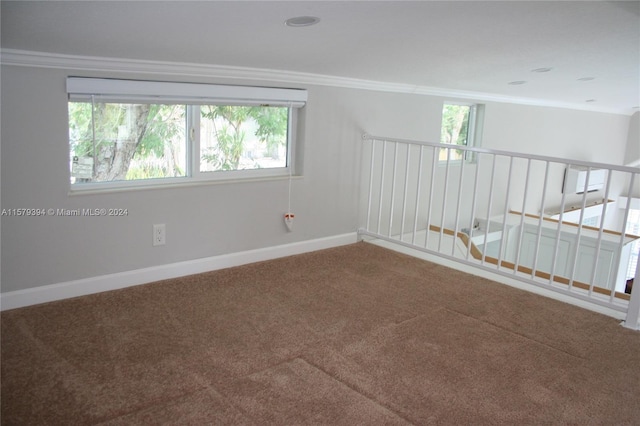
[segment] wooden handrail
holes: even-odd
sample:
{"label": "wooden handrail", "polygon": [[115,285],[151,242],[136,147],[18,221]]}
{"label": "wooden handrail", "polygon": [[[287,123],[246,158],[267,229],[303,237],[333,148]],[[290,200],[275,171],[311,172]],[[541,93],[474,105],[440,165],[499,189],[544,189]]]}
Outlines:
{"label": "wooden handrail", "polygon": [[[483,260],[483,254],[467,234],[462,232],[458,232],[457,236],[467,248],[471,243],[470,252],[474,260]],[[451,229],[438,227],[430,224],[429,229],[435,232],[441,232],[447,235],[454,236],[455,232]],[[611,296],[612,290],[593,285],[593,291],[602,295]],[[571,280],[561,276],[553,275],[553,281],[568,286]],[[574,280],[572,285],[581,289],[588,290],[592,287],[588,284]],[[542,271],[536,270],[534,276],[548,280],[551,278],[551,274]],[[534,269],[524,266],[518,265],[517,271],[531,275]],[[508,269],[515,270],[515,263],[502,260],[500,266]],[[630,300],[630,295],[628,294],[615,291],[614,297],[624,300]],[[494,257],[485,255],[484,260],[491,264],[498,265],[499,259]]]}

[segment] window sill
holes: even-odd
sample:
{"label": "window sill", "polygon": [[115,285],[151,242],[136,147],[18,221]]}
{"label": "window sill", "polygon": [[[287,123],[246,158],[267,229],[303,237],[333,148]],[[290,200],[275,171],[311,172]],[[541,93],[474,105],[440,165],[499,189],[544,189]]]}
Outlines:
{"label": "window sill", "polygon": [[217,179],[206,179],[198,180],[191,178],[175,178],[168,182],[164,179],[162,183],[152,182],[138,182],[126,181],[115,183],[108,183],[104,185],[100,183],[92,183],[73,185],[68,192],[68,196],[76,196],[117,193],[137,191],[170,189],[194,187],[217,185],[222,185],[266,182],[286,180],[290,178],[295,180],[302,179],[304,175],[295,175],[284,174],[262,177],[252,177]]}

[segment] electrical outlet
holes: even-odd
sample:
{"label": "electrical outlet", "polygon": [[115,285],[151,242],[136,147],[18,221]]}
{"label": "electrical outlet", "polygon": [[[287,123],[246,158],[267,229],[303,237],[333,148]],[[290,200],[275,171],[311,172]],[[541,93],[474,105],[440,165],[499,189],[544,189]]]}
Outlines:
{"label": "electrical outlet", "polygon": [[154,224],[153,227],[153,246],[156,246],[165,245],[166,241],[166,225],[164,224]]}

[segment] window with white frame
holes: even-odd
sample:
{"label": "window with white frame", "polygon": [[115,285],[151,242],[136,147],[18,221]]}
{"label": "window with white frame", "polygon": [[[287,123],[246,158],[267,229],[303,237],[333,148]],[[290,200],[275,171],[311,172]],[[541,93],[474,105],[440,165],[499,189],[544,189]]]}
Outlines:
{"label": "window with white frame", "polygon": [[[444,103],[442,112],[441,133],[440,143],[444,144],[459,145],[471,147],[480,145],[481,132],[484,113],[484,105],[478,104]],[[464,158],[468,161],[473,161],[474,156],[469,152],[465,155],[464,150],[448,149],[441,149],[439,155],[439,161],[443,162],[450,161],[460,161]]]}
{"label": "window with white frame", "polygon": [[69,124],[70,181],[72,190],[158,185],[225,179],[270,177],[293,173],[297,110],[305,105],[307,97],[306,90],[256,87],[69,77],[67,81]]}

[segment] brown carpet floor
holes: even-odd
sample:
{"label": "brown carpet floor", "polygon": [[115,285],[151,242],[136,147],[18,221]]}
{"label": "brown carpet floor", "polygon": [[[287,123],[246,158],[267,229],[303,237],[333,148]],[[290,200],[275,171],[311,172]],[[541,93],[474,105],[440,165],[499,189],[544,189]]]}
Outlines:
{"label": "brown carpet floor", "polygon": [[603,425],[640,424],[640,333],[625,329],[614,319],[368,244],[357,244],[125,289],[3,312],[1,316],[1,421],[3,425],[86,424],[122,425],[145,424],[303,425],[545,424]]}

